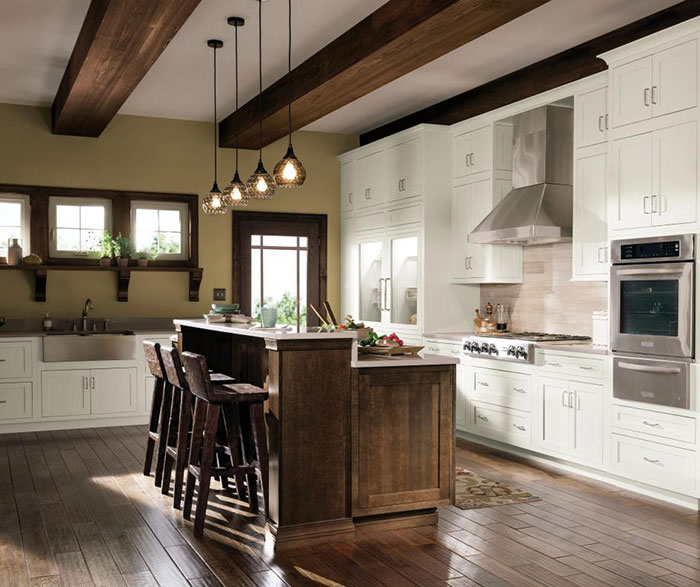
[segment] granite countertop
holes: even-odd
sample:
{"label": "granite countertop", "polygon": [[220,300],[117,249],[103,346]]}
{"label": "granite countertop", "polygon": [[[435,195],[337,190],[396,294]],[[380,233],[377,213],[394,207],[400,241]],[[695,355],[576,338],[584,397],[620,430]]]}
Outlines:
{"label": "granite countertop", "polygon": [[379,356],[377,355],[360,355],[357,359],[352,361],[351,366],[354,368],[369,368],[392,367],[414,367],[458,364],[460,359],[449,357],[445,357],[437,355],[427,355],[423,357],[412,355]]}
{"label": "granite countertop", "polygon": [[329,339],[346,338],[355,339],[357,335],[355,331],[346,330],[331,332],[317,332],[314,328],[313,331],[279,330],[270,330],[258,328],[242,327],[234,323],[208,323],[203,319],[175,319],[173,322],[177,325],[237,335],[269,339],[283,339],[287,340],[304,339]]}

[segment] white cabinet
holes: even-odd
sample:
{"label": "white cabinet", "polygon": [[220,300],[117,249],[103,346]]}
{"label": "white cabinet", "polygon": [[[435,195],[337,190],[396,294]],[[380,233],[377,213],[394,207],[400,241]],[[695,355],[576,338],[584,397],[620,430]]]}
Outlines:
{"label": "white cabinet", "polygon": [[456,428],[459,430],[468,430],[468,390],[470,375],[469,368],[467,365],[459,364],[456,367],[456,405],[455,416]]}
{"label": "white cabinet", "polygon": [[697,177],[697,123],[693,121],[687,123],[614,141],[612,145],[611,196],[611,227],[615,229],[638,228],[650,226],[692,223],[696,221]]}
{"label": "white cabinet", "polygon": [[609,122],[607,112],[607,88],[601,88],[584,93],[576,97],[575,106],[576,146],[580,148],[602,143],[607,140],[607,129]]}
{"label": "white cabinet", "polygon": [[618,127],[691,108],[697,106],[697,41],[694,39],[658,52],[613,67],[611,72],[612,90],[613,126]]}
{"label": "white cabinet", "polygon": [[387,197],[387,181],[386,150],[381,150],[360,157],[354,161],[355,168],[353,176],[354,189],[357,189],[357,196],[354,198],[356,207],[363,207],[380,204],[386,201]]}
{"label": "white cabinet", "polygon": [[574,206],[573,219],[573,275],[575,279],[608,279],[608,255],[606,205],[606,186],[607,182],[606,167],[607,154],[605,152],[579,158],[575,162]]}
{"label": "white cabinet", "polygon": [[355,162],[352,160],[341,163],[340,178],[341,202],[341,210],[344,211],[352,210],[354,205],[355,193],[354,185],[355,179],[354,169],[355,167]]}
{"label": "white cabinet", "polygon": [[20,382],[18,383],[0,383],[0,420],[7,420],[32,418],[32,384],[29,382]]}
{"label": "white cabinet", "polygon": [[421,141],[417,139],[413,139],[387,148],[388,164],[389,199],[395,200],[413,197],[419,195],[422,183],[420,162],[421,158]]}
{"label": "white cabinet", "polygon": [[96,415],[103,414],[137,412],[137,401],[136,368],[115,368],[113,369],[95,369],[90,371],[91,407],[91,413]]}
{"label": "white cabinet", "polygon": [[458,179],[491,170],[492,161],[492,126],[488,125],[469,132],[457,135],[453,139],[453,178]]}
{"label": "white cabinet", "polygon": [[567,456],[575,460],[591,464],[600,465],[603,461],[603,385],[555,378],[541,377],[539,381],[539,404],[538,415],[540,420],[538,446],[545,451]]}
{"label": "white cabinet", "polygon": [[32,375],[32,345],[30,341],[2,341],[0,344],[0,379],[13,379],[30,378]]}
{"label": "white cabinet", "polygon": [[41,416],[46,417],[90,415],[90,370],[61,370],[59,371],[43,371],[41,377]]}

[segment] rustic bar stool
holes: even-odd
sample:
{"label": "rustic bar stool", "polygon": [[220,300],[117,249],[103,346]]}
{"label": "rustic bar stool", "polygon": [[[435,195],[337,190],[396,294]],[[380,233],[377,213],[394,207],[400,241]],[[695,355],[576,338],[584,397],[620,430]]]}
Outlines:
{"label": "rustic bar stool", "polygon": [[[181,358],[185,368],[185,376],[191,392],[195,398],[195,405],[183,515],[190,520],[195,481],[199,480],[199,492],[193,532],[195,537],[201,537],[203,533],[211,476],[235,476],[240,495],[243,475],[247,478],[248,499],[251,511],[258,512],[257,491],[258,472],[261,481],[265,511],[267,515],[269,504],[268,457],[263,405],[269,394],[262,389],[249,384],[212,385],[205,357],[184,351]],[[223,467],[213,467],[221,413],[223,414],[224,430],[231,465]]]}
{"label": "rustic bar stool", "polygon": [[[184,373],[179,354],[176,348],[161,348],[160,351],[166,380],[173,390],[163,469],[163,480],[161,488],[162,494],[168,495],[173,465],[175,465],[175,476],[173,498],[173,504],[176,509],[180,509],[184,476],[189,448],[189,437],[192,427],[193,400]],[[226,375],[215,373],[210,373],[210,380],[216,384],[228,384],[235,383],[235,379]]]}
{"label": "rustic bar stool", "polygon": [[151,470],[153,455],[157,443],[158,451],[156,458],[155,485],[160,487],[162,480],[166,443],[160,440],[166,438],[172,399],[172,386],[167,382],[165,377],[160,344],[152,341],[144,340],[143,345],[147,365],[154,379],[154,384],[151,405],[147,443],[143,474],[149,477]]}

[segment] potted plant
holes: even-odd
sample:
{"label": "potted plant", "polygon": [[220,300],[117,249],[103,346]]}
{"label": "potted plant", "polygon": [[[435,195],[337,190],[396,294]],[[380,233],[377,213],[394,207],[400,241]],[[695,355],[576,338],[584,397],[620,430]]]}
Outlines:
{"label": "potted plant", "polygon": [[114,255],[117,259],[117,264],[121,267],[127,267],[130,259],[134,252],[133,247],[129,238],[123,236],[120,232],[112,241]]}
{"label": "potted plant", "polygon": [[140,267],[146,267],[149,261],[153,261],[157,258],[157,254],[151,250],[141,250],[136,253],[137,259],[137,265]]}
{"label": "potted plant", "polygon": [[113,240],[110,231],[104,230],[99,242],[100,246],[101,257],[99,263],[101,267],[109,267],[111,263],[114,252],[113,247]]}

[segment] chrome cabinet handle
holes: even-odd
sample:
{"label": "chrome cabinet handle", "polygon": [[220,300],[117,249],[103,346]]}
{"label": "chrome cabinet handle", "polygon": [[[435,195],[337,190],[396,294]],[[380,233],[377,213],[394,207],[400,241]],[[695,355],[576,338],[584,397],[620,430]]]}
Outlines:
{"label": "chrome cabinet handle", "polygon": [[523,394],[527,392],[524,389],[520,388],[516,388],[514,387],[513,389],[515,392]]}
{"label": "chrome cabinet handle", "polygon": [[512,426],[521,431],[525,431],[526,429],[525,427],[521,425],[513,424],[514,425]]}
{"label": "chrome cabinet handle", "polygon": [[88,389],[88,378],[85,376],[83,376],[82,379],[82,387],[84,390]]}
{"label": "chrome cabinet handle", "polygon": [[5,362],[8,360],[4,359],[0,359],[0,362]]}
{"label": "chrome cabinet handle", "polygon": [[379,299],[379,307],[380,311],[385,309],[383,303],[385,283],[385,278],[379,278],[379,293],[378,291]]}
{"label": "chrome cabinet handle", "polygon": [[470,270],[472,269],[472,265],[471,263],[472,257],[470,256],[466,257],[465,258],[465,270]]}
{"label": "chrome cabinet handle", "polygon": [[657,99],[656,95],[657,95],[658,86],[654,85],[653,85],[651,89],[651,100],[652,104],[657,104]]}
{"label": "chrome cabinet handle", "polygon": [[609,129],[609,114],[606,113],[605,116],[605,128],[606,130]]}
{"label": "chrome cabinet handle", "polygon": [[643,460],[649,462],[649,463],[658,464],[662,462],[658,459],[651,459],[645,456],[644,458],[643,456]]}
{"label": "chrome cabinet handle", "polygon": [[574,397],[575,409],[576,411],[580,411],[581,409],[581,400],[579,395],[578,397],[578,393],[574,392]]}
{"label": "chrome cabinet handle", "polygon": [[473,152],[469,154],[469,156],[470,166],[474,166],[473,159],[474,152],[473,154]]}
{"label": "chrome cabinet handle", "polygon": [[93,377],[90,378],[91,385],[91,389],[95,390],[95,378]]}
{"label": "chrome cabinet handle", "polygon": [[643,420],[643,424],[648,426],[651,427],[660,427],[660,424],[655,422],[649,422],[645,420],[644,422]]}
{"label": "chrome cabinet handle", "polygon": [[348,198],[349,204],[353,204],[353,193],[351,192],[348,193]]}
{"label": "chrome cabinet handle", "polygon": [[599,263],[605,263],[604,257],[603,256],[603,260],[601,260],[601,253],[604,252],[605,247],[599,247],[598,250],[597,259]]}
{"label": "chrome cabinet handle", "polygon": [[563,391],[562,394],[562,406],[568,408],[569,406],[568,395],[569,397],[569,392],[565,391]]}
{"label": "chrome cabinet handle", "polygon": [[384,310],[388,311],[392,310],[388,303],[388,298],[389,300],[388,294],[390,286],[391,278],[387,277],[386,279],[385,277],[384,299]]}
{"label": "chrome cabinet handle", "polygon": [[469,154],[465,154],[465,166],[468,167],[470,166],[469,159]]}
{"label": "chrome cabinet handle", "polygon": [[366,188],[365,191],[365,199],[368,200],[370,199],[370,189],[372,188]]}
{"label": "chrome cabinet handle", "polygon": [[661,374],[676,375],[681,373],[681,368],[665,367],[657,367],[637,364],[620,361],[616,365],[622,369],[645,372]]}
{"label": "chrome cabinet handle", "polygon": [[644,105],[648,107],[649,105],[650,107],[649,98],[650,88],[644,88],[644,93],[643,91],[644,99]]}
{"label": "chrome cabinet handle", "polygon": [[7,400],[0,400],[0,404],[6,404],[7,402]]}
{"label": "chrome cabinet handle", "polygon": [[650,196],[643,196],[643,213],[648,215],[650,212],[647,208],[647,202],[650,198]]}
{"label": "chrome cabinet handle", "polygon": [[656,195],[651,195],[651,213],[659,213],[659,209],[657,205],[657,200],[658,196]]}
{"label": "chrome cabinet handle", "polygon": [[478,414],[477,417],[479,419],[486,422],[489,421],[487,417],[480,414]]}
{"label": "chrome cabinet handle", "polygon": [[600,132],[604,132],[604,117],[605,116],[601,115],[598,118],[598,128]]}
{"label": "chrome cabinet handle", "polygon": [[560,368],[562,365],[558,363],[552,362],[547,362],[547,366],[550,366]]}
{"label": "chrome cabinet handle", "polygon": [[585,366],[579,365],[579,369],[591,371],[589,370],[593,370],[593,367],[587,366]]}
{"label": "chrome cabinet handle", "polygon": [[485,387],[489,387],[489,384],[486,382],[482,381],[478,381],[478,384]]}

